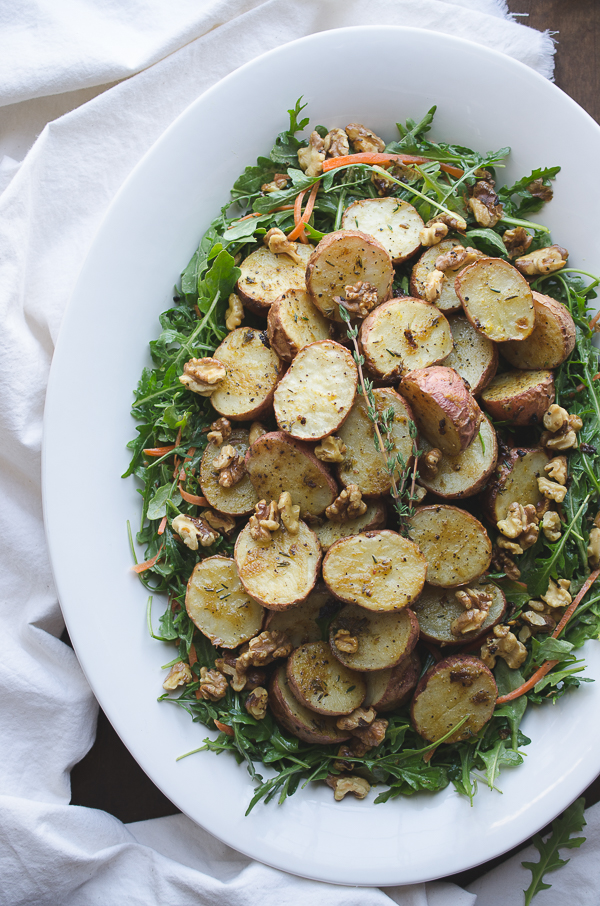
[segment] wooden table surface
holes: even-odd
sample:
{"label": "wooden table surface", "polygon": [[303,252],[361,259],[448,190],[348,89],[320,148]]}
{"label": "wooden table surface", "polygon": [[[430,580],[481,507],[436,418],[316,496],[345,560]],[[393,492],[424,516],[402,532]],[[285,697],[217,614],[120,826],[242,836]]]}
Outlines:
{"label": "wooden table surface", "polygon": [[[556,43],[555,83],[600,123],[600,0],[507,0],[512,13],[528,13],[517,21],[535,28],[553,33]],[[106,810],[126,823],[173,814],[179,811],[154,785],[133,759],[112,728],[105,715],[100,711],[96,742],[88,754],[72,771],[72,804]],[[504,859],[507,855],[455,876],[451,879],[464,886]],[[585,793],[587,806],[600,800],[600,778]],[[532,112],[532,128],[535,128],[535,112]]]}

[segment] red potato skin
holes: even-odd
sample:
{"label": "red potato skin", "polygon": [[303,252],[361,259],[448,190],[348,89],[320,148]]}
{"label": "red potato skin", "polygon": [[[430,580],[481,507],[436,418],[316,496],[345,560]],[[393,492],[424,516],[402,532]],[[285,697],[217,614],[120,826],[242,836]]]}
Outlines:
{"label": "red potato skin", "polygon": [[[333,738],[328,733],[325,725],[321,731],[316,728],[312,730],[306,727],[299,721],[294,721],[288,712],[283,702],[282,694],[279,688],[279,679],[280,669],[272,675],[269,685],[269,706],[277,722],[296,737],[307,743],[328,745],[339,744],[349,739],[351,734],[345,734],[341,731]],[[314,712],[312,716],[315,723],[326,723],[327,718]],[[297,703],[302,707],[301,703]]]}
{"label": "red potato skin", "polygon": [[414,650],[407,660],[392,669],[390,680],[384,694],[373,706],[378,713],[386,713],[401,707],[408,702],[418,682],[421,666],[420,658]]}
{"label": "red potato skin", "polygon": [[[559,326],[563,342],[563,352],[553,358],[541,359],[527,362],[523,360],[523,354],[519,349],[519,341],[509,341],[502,344],[502,352],[507,361],[516,368],[536,370],[552,369],[558,367],[573,351],[576,341],[576,329],[571,315],[566,307],[554,299],[546,295],[533,291],[534,307],[537,319],[542,314],[554,315],[556,322]],[[536,340],[536,325],[532,333],[526,340],[527,346],[533,346]]]}
{"label": "red potato skin", "polygon": [[[495,472],[481,495],[482,512],[487,521],[495,526],[497,521],[494,511],[495,502],[497,497],[510,475],[514,465],[524,454],[545,452],[541,447],[519,447],[505,451],[498,461]],[[541,470],[540,477],[544,477],[545,473]]]}
{"label": "red potato skin", "polygon": [[429,436],[423,421],[419,416],[419,400],[428,397],[435,402],[439,400],[443,401],[445,416],[455,427],[461,439],[460,450],[443,450],[451,455],[455,455],[468,447],[478,432],[483,414],[474,397],[469,392],[463,379],[452,369],[438,365],[409,372],[400,383],[399,392],[406,396],[415,416],[416,423],[423,435],[435,446],[440,444],[440,437]]}
{"label": "red potato skin", "polygon": [[[485,390],[481,399],[483,407],[490,416],[498,421],[507,420],[513,425],[521,427],[541,424],[544,414],[553,402],[555,397],[554,377],[551,372],[547,372],[547,376],[539,381],[537,385],[512,398],[509,394],[503,399],[489,400],[485,398]],[[532,375],[532,371],[526,372],[520,371]]]}

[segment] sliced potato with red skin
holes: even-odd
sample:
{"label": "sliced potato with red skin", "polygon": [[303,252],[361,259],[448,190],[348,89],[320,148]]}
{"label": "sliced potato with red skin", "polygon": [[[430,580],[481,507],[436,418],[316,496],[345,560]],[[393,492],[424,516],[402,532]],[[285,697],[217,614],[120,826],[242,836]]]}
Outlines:
{"label": "sliced potato with red skin", "polygon": [[496,585],[490,582],[486,582],[484,577],[481,581],[468,587],[492,595],[492,602],[485,620],[477,630],[472,630],[456,636],[451,632],[451,625],[465,610],[455,597],[454,590],[437,587],[427,584],[418,601],[412,606],[419,622],[421,638],[440,646],[455,645],[473,642],[485,634],[502,619],[506,611],[506,599],[502,590]]}
{"label": "sliced potato with red skin", "polygon": [[230,332],[215,352],[215,357],[227,367],[227,375],[211,396],[211,402],[216,411],[229,419],[238,421],[256,419],[269,409],[273,399],[273,395],[283,369],[281,361],[274,351],[270,348],[266,334],[248,327],[242,327]]}
{"label": "sliced potato with red skin", "polygon": [[576,338],[576,330],[572,316],[566,307],[551,297],[534,291],[533,300],[535,315],[534,331],[523,341],[509,341],[502,344],[501,351],[504,358],[515,368],[529,370],[551,370],[562,364],[574,349]]}
{"label": "sliced potato with red skin", "polygon": [[275,416],[280,428],[298,439],[315,441],[336,432],[350,412],[356,393],[358,378],[358,372],[351,353],[340,344],[330,340],[324,340],[309,345],[299,352],[276,389],[273,400]]}
{"label": "sliced potato with red skin", "polygon": [[[234,486],[227,488],[220,485],[218,480],[220,473],[213,468],[213,461],[218,457],[221,447],[210,441],[202,456],[199,479],[203,494],[211,507],[222,513],[233,516],[244,515],[252,512],[259,498],[247,474]],[[248,431],[240,428],[233,431],[225,443],[232,446],[239,455],[245,456],[248,449]]]}
{"label": "sliced potato with red skin", "polygon": [[284,631],[295,649],[308,642],[322,640],[322,632],[317,622],[320,614],[335,613],[340,606],[339,602],[332,598],[331,594],[324,584],[319,584],[309,595],[306,600],[286,610],[280,611],[268,611],[264,629],[271,631]]}
{"label": "sliced potato with red skin", "polygon": [[491,562],[492,546],[488,535],[483,525],[473,516],[464,510],[448,505],[431,505],[417,508],[414,514],[408,521],[409,536],[415,543],[427,561],[427,580],[430,584],[447,588],[452,588],[468,584],[479,578],[488,568]]}
{"label": "sliced potato with red skin", "polygon": [[415,369],[423,368],[445,359],[452,350],[453,342],[448,321],[438,308],[422,300],[407,298],[394,298],[374,309],[363,322],[359,335],[360,344],[368,369],[379,379],[390,380]]}
{"label": "sliced potato with red skin", "polygon": [[[329,642],[334,656],[348,668],[364,672],[376,671],[393,667],[406,660],[415,647],[419,637],[419,624],[413,611],[407,607],[400,611],[377,613],[355,605],[346,605],[335,617],[330,627]],[[350,633],[350,637],[356,640],[358,648],[355,652],[345,651],[338,647],[337,638],[339,630]]]}
{"label": "sliced potato with red skin", "polygon": [[270,534],[269,540],[256,540],[251,537],[249,524],[240,532],[235,545],[234,556],[240,579],[247,593],[269,610],[283,610],[306,599],[316,583],[321,559],[321,549],[315,534],[300,520],[298,534],[291,534],[283,527]]}
{"label": "sliced potato with red skin", "polygon": [[455,279],[456,293],[461,300],[468,319],[477,330],[495,342],[502,342],[510,340],[523,340],[532,333],[535,319],[532,292],[527,282],[517,269],[503,259],[493,258],[481,258],[465,268]]}
{"label": "sliced potato with red skin", "polygon": [[293,504],[300,506],[300,512],[319,516],[336,498],[338,493],[337,486],[326,465],[317,458],[310,447],[282,432],[269,432],[259,437],[246,453],[246,468],[248,477],[260,499],[277,501],[282,493],[288,491],[291,495]]}
{"label": "sliced potato with red skin", "polygon": [[496,376],[480,396],[484,409],[497,421],[507,421],[516,426],[528,426],[541,424],[545,413],[554,400],[555,394],[553,373],[549,371],[536,371],[514,370]]}
{"label": "sliced potato with red skin", "polygon": [[268,311],[267,334],[272,348],[284,361],[290,361],[306,346],[314,342],[329,338],[331,334],[331,324],[316,307],[305,290],[289,290],[273,303]]}
{"label": "sliced potato with red skin", "polygon": [[294,695],[287,680],[286,665],[282,664],[272,676],[269,688],[269,706],[277,722],[296,737],[308,743],[328,745],[339,744],[350,738],[350,733],[337,729],[336,718],[318,714],[302,705]]}
{"label": "sliced potato with red skin", "polygon": [[399,264],[416,253],[421,246],[419,235],[424,226],[424,222],[413,205],[395,198],[384,197],[382,198],[367,198],[354,202],[344,212],[341,223],[342,229],[358,230],[373,237],[381,243],[388,252],[395,264]]}
{"label": "sliced potato with red skin", "polygon": [[[483,488],[496,465],[498,450],[496,432],[488,419],[484,417],[480,425],[478,437],[462,452],[455,456],[444,454],[437,466],[437,473],[429,478],[425,470],[421,470],[418,483],[442,499],[458,499],[473,496]],[[420,442],[421,448],[425,454],[434,448],[423,438]]]}
{"label": "sliced potato with red skin", "polygon": [[462,378],[452,369],[442,366],[433,366],[409,372],[402,380],[399,389],[411,406],[416,424],[423,435],[434,447],[451,456],[455,456],[467,448],[477,434],[483,415],[475,399],[466,386]]}
{"label": "sliced potato with red skin", "polygon": [[351,484],[357,484],[365,498],[376,497],[389,493],[391,486],[390,476],[386,466],[386,457],[401,454],[407,464],[411,462],[413,450],[413,439],[410,434],[410,423],[413,419],[412,411],[405,399],[392,388],[375,388],[373,392],[377,409],[380,414],[390,409],[394,410],[388,437],[393,444],[393,448],[389,454],[383,454],[377,449],[373,424],[368,414],[368,406],[363,395],[357,395],[351,412],[337,433],[347,448],[344,461],[337,466],[337,472],[340,482],[346,487]]}
{"label": "sliced potato with red skin", "polygon": [[383,529],[386,523],[386,510],[384,504],[378,500],[368,504],[367,509],[363,515],[347,521],[339,523],[332,522],[328,519],[320,526],[316,525],[312,527],[320,542],[322,550],[327,551],[337,540],[362,532]]}
{"label": "sliced potato with red skin", "polygon": [[425,556],[413,542],[392,531],[383,530],[378,532],[367,532],[341,539],[331,546],[323,561],[323,578],[331,592],[339,599],[377,612],[398,611],[410,605],[419,595],[424,585],[427,569]]}
{"label": "sliced potato with red skin", "polygon": [[[425,286],[428,277],[436,268],[436,262],[437,258],[460,243],[450,239],[445,239],[440,243],[425,250],[413,266],[410,283],[410,291],[412,296],[419,298],[425,298]],[[434,304],[438,308],[446,314],[462,309],[462,304],[455,291],[454,280],[456,276],[464,267],[450,269],[444,272],[441,294]]]}
{"label": "sliced potato with red skin", "polygon": [[345,287],[367,282],[376,288],[379,302],[385,301],[391,293],[394,271],[391,257],[385,248],[371,236],[357,230],[341,230],[327,234],[318,244],[311,257],[306,270],[306,287],[313,302],[324,315],[333,320],[342,321],[335,297],[345,298]]}
{"label": "sliced potato with red skin", "polygon": [[365,681],[360,674],[342,665],[333,655],[327,642],[317,641],[298,647],[287,660],[287,676],[290,687],[295,697],[307,708],[320,714],[335,716],[349,714],[361,705],[366,693]]}
{"label": "sliced potato with red skin", "polygon": [[524,506],[539,504],[545,499],[539,490],[538,477],[547,477],[544,467],[551,459],[542,447],[524,448],[518,447],[504,452],[498,463],[496,472],[483,493],[481,499],[485,516],[495,525],[498,521],[506,519],[510,505],[516,502]]}
{"label": "sliced potato with red skin", "polygon": [[234,648],[251,639],[261,631],[264,619],[264,609],[243,590],[234,560],[220,555],[216,555],[201,561],[196,565],[188,582],[185,601],[187,613],[194,624],[213,644],[226,648]]}
{"label": "sliced potato with red skin", "polygon": [[414,650],[410,656],[395,667],[365,674],[367,693],[362,707],[373,707],[376,711],[385,713],[396,709],[407,703],[418,682],[421,669],[420,659]]}
{"label": "sliced potato with red skin", "polygon": [[498,691],[493,675],[478,657],[464,655],[452,655],[440,661],[429,670],[417,685],[411,708],[411,718],[415,731],[428,742],[436,742],[466,717],[465,723],[444,742],[452,743],[467,739],[477,734],[491,718],[495,707]]}
{"label": "sliced potato with red skin", "polygon": [[276,254],[263,246],[250,253],[240,264],[241,273],[237,285],[237,292],[245,306],[257,314],[266,316],[272,303],[288,290],[306,290],[305,270],[314,249],[310,244],[294,243],[296,251],[302,262],[298,264],[286,254]]}
{"label": "sliced potato with red skin", "polygon": [[476,395],[494,379],[498,365],[498,346],[482,334],[476,331],[467,318],[457,315],[448,318],[454,344],[454,348],[444,360],[442,364],[447,367],[454,369],[467,383],[472,394]]}

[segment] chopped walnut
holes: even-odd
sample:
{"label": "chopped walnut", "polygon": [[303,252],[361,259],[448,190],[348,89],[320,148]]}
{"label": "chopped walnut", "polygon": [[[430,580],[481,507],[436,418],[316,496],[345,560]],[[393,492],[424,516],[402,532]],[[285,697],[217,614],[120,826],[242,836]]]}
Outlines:
{"label": "chopped walnut", "polygon": [[207,357],[202,359],[192,358],[183,365],[183,375],[179,377],[179,381],[189,390],[203,396],[209,396],[216,391],[226,376],[227,370],[225,365],[214,358]]}
{"label": "chopped walnut", "polygon": [[527,187],[527,189],[533,197],[542,199],[545,203],[553,199],[553,190],[551,186],[545,186],[543,179],[539,178],[531,182]]}
{"label": "chopped walnut", "polygon": [[471,196],[468,202],[468,205],[479,225],[489,228],[496,225],[503,215],[503,207],[497,195],[494,190],[493,182],[484,179],[477,181],[471,190]]}
{"label": "chopped walnut", "polygon": [[519,555],[523,553],[523,549],[519,543],[510,540],[501,535],[497,539],[497,546],[514,555]]}
{"label": "chopped walnut", "polygon": [[[276,659],[286,657],[291,653],[293,646],[284,632],[276,630],[272,632],[266,631],[261,633],[244,646],[244,650],[235,658],[225,655],[225,657],[216,661],[216,666],[224,672],[232,677],[231,685],[234,690],[239,692],[246,688],[256,688],[258,684],[251,684],[251,679],[253,672],[250,668],[255,667],[264,667]],[[260,682],[264,681],[264,676],[260,674]]]}
{"label": "chopped walnut", "polygon": [[523,625],[519,631],[518,638],[520,642],[525,643],[533,634],[531,629],[528,625]]}
{"label": "chopped walnut", "polygon": [[340,776],[328,775],[326,782],[334,791],[334,797],[335,801],[341,801],[347,793],[352,793],[359,799],[364,799],[370,790],[370,786],[369,782],[361,777],[351,775],[345,776]]}
{"label": "chopped walnut", "polygon": [[207,435],[207,440],[217,446],[221,446],[225,440],[230,438],[232,431],[231,423],[228,419],[221,417],[211,424],[210,429]]}
{"label": "chopped walnut", "polygon": [[577,434],[584,424],[579,416],[571,415],[563,408],[553,403],[544,415],[544,426],[547,430],[542,435],[540,441],[548,450],[567,450],[577,445]]}
{"label": "chopped walnut", "polygon": [[285,254],[297,264],[302,264],[303,260],[298,253],[296,244],[288,240],[285,234],[278,228],[272,228],[263,236],[263,242],[273,254]]}
{"label": "chopped walnut", "polygon": [[538,612],[534,610],[529,610],[521,613],[521,619],[535,632],[553,631],[556,626],[556,622],[550,615]]}
{"label": "chopped walnut", "polygon": [[593,527],[590,532],[589,543],[587,549],[587,555],[589,563],[592,569],[597,569],[600,565],[600,527]]}
{"label": "chopped walnut", "polygon": [[508,507],[507,518],[503,520],[498,520],[496,528],[506,537],[512,539],[516,539],[524,530],[526,526],[524,508],[518,502],[514,502]]}
{"label": "chopped walnut", "polygon": [[246,665],[241,665],[239,672],[236,668],[236,664],[238,659],[231,651],[224,653],[224,657],[215,661],[215,667],[223,673],[232,677],[231,685],[234,691],[251,690],[264,684],[266,680],[266,674],[264,670],[253,668]]}
{"label": "chopped walnut", "polygon": [[268,693],[264,687],[259,686],[252,690],[245,703],[246,710],[257,720],[262,720],[267,715]]}
{"label": "chopped walnut", "polygon": [[244,309],[241,301],[235,293],[230,293],[228,300],[228,306],[225,319],[226,327],[228,331],[232,331],[240,326],[243,320],[244,314]]}
{"label": "chopped walnut", "polygon": [[444,272],[450,269],[454,270],[472,263],[480,258],[484,257],[482,253],[471,247],[464,247],[459,244],[455,244],[451,249],[439,256],[436,260],[435,265],[436,269]]}
{"label": "chopped walnut", "polygon": [[359,642],[357,638],[351,634],[349,630],[343,629],[339,629],[336,633],[333,639],[333,643],[336,648],[343,653],[348,653],[353,654],[357,652],[359,647]]}
{"label": "chopped walnut", "polygon": [[449,231],[448,226],[444,223],[440,221],[434,221],[431,226],[427,226],[422,229],[419,235],[419,239],[423,247],[431,247],[440,243],[447,235]]}
{"label": "chopped walnut", "polygon": [[329,131],[323,140],[323,148],[328,158],[334,158],[348,155],[349,151],[349,141],[347,133],[342,128],[334,128]]}
{"label": "chopped walnut", "polygon": [[385,142],[372,131],[367,128],[363,125],[358,123],[351,123],[346,126],[346,132],[350,141],[353,150],[357,152],[370,152],[379,153],[385,151]]}
{"label": "chopped walnut", "polygon": [[561,503],[564,499],[566,495],[567,489],[566,487],[543,477],[539,477],[537,480],[539,492],[549,499]]}
{"label": "chopped walnut", "polygon": [[320,442],[314,449],[315,456],[321,461],[339,463],[344,461],[346,456],[347,448],[341,439],[334,435],[329,435]]}
{"label": "chopped walnut", "polygon": [[455,231],[463,234],[467,228],[467,222],[461,215],[455,212],[451,213],[442,212],[435,215],[436,216],[426,223],[426,227],[429,227],[436,223],[440,222],[446,225],[450,231]]}
{"label": "chopped walnut", "polygon": [[362,493],[358,485],[350,484],[340,494],[332,504],[325,510],[327,518],[336,523],[341,523],[358,517],[366,513],[367,505],[362,499]]}
{"label": "chopped walnut", "polygon": [[421,503],[427,494],[427,489],[419,485],[415,485],[414,489],[411,496],[411,502],[417,504]]}
{"label": "chopped walnut", "polygon": [[507,553],[503,550],[496,548],[493,551],[491,566],[499,572],[504,572],[507,577],[515,581],[519,579],[521,574],[519,569],[515,563]]}
{"label": "chopped walnut", "polygon": [[163,684],[163,688],[168,691],[172,691],[181,686],[192,682],[193,677],[191,669],[186,663],[179,661],[171,667],[170,671]]}
{"label": "chopped walnut", "polygon": [[205,700],[217,701],[223,698],[227,694],[228,683],[226,678],[223,673],[216,669],[208,669],[205,667],[201,667],[200,674],[200,685],[198,691],[200,697]]}
{"label": "chopped walnut", "polygon": [[366,317],[369,312],[379,304],[377,288],[372,284],[368,282],[358,281],[354,286],[345,286],[345,299],[334,296],[334,300],[345,308],[350,313],[362,318]]}
{"label": "chopped walnut", "polygon": [[544,466],[544,470],[548,475],[552,479],[561,485],[565,485],[567,480],[567,458],[564,456],[559,456],[554,458]]}
{"label": "chopped walnut", "polygon": [[367,727],[372,724],[376,717],[376,711],[371,707],[367,708],[359,707],[354,711],[337,719],[336,724],[337,728],[343,730],[349,730],[353,731],[357,728],[362,728]]}
{"label": "chopped walnut", "polygon": [[544,515],[541,522],[541,527],[545,537],[551,542],[557,541],[561,536],[562,531],[560,515],[554,511],[547,511]]}
{"label": "chopped walnut", "polygon": [[308,147],[298,149],[298,160],[300,168],[310,177],[320,176],[323,171],[323,163],[325,159],[324,141],[315,130],[310,135]]}
{"label": "chopped walnut", "polygon": [[508,626],[501,624],[494,627],[493,636],[487,640],[481,651],[481,660],[491,669],[495,668],[497,656],[503,657],[510,669],[516,669],[523,664],[527,656],[527,649],[510,630]]}
{"label": "chopped walnut", "polygon": [[234,461],[238,453],[232,445],[227,445],[222,447],[217,456],[213,459],[212,466],[215,471],[219,472],[229,467]]}
{"label": "chopped walnut", "polygon": [[552,273],[562,268],[567,262],[568,254],[567,250],[557,245],[553,245],[546,248],[540,249],[518,258],[514,261],[514,265],[520,272],[526,276],[534,276]]}
{"label": "chopped walnut", "polygon": [[444,272],[436,268],[429,272],[424,282],[423,289],[423,297],[427,302],[434,303],[438,300],[442,292],[443,286],[446,279]]}
{"label": "chopped walnut", "polygon": [[260,422],[256,421],[251,424],[249,432],[249,445],[255,443],[258,438],[267,433],[267,429]]}
{"label": "chopped walnut", "polygon": [[523,227],[518,227],[504,231],[502,238],[503,242],[510,258],[514,258],[524,255],[527,250],[530,246],[533,238]]}
{"label": "chopped walnut", "polygon": [[554,450],[563,451],[577,446],[577,437],[576,432],[572,430],[570,430],[551,437],[544,438],[542,442],[545,447],[550,450]]}
{"label": "chopped walnut", "polygon": [[272,500],[268,505],[265,499],[255,505],[255,513],[250,517],[249,524],[251,537],[255,540],[270,540],[270,533],[276,531],[280,528],[278,505]]}
{"label": "chopped walnut", "polygon": [[366,747],[363,752],[380,745],[384,740],[389,721],[381,718],[376,718],[370,725],[363,727],[359,724],[352,732],[353,736],[357,738],[361,742],[363,747]]}
{"label": "chopped walnut", "polygon": [[270,194],[274,192],[283,190],[287,185],[290,178],[287,174],[275,173],[273,176],[272,182],[261,185],[261,191],[266,194]]}
{"label": "chopped walnut", "polygon": [[219,473],[218,482],[220,486],[227,488],[233,487],[241,481],[245,474],[245,461],[244,456],[237,452],[232,445],[227,445],[222,447],[217,457],[214,457],[212,465],[214,471]]}
{"label": "chopped walnut", "polygon": [[206,520],[207,523],[214,529],[225,535],[230,533],[236,528],[236,520],[231,516],[222,514],[210,509],[206,509],[200,513],[200,517]]}
{"label": "chopped walnut", "polygon": [[550,608],[560,608],[568,606],[571,602],[572,598],[568,590],[571,584],[570,580],[564,579],[559,579],[557,583],[550,579],[547,591],[545,595],[541,595],[541,600],[545,602]]}
{"label": "chopped walnut", "polygon": [[219,533],[213,530],[203,518],[197,518],[185,515],[180,515],[173,519],[172,526],[173,531],[178,535],[186,546],[193,551],[197,551],[199,546],[208,547],[212,545],[219,537]]}
{"label": "chopped walnut", "polygon": [[419,457],[418,466],[419,474],[426,479],[432,479],[437,475],[440,461],[442,460],[442,451],[436,448],[434,448]]}
{"label": "chopped walnut", "polygon": [[465,588],[455,592],[455,597],[464,609],[464,613],[454,620],[451,625],[451,633],[457,637],[479,628],[485,621],[492,602],[492,596],[480,589]]}
{"label": "chopped walnut", "polygon": [[543,419],[544,427],[551,432],[554,433],[564,429],[568,424],[569,414],[565,409],[556,404],[552,404],[545,413]]}
{"label": "chopped walnut", "polygon": [[281,494],[278,500],[277,505],[282,522],[289,534],[297,534],[299,530],[299,522],[300,506],[292,504],[292,498],[290,493],[286,491]]}

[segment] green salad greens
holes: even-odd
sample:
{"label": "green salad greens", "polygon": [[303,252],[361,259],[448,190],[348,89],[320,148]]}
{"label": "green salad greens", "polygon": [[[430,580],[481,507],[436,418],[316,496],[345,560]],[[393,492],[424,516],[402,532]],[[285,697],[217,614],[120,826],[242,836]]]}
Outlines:
{"label": "green salad greens", "polygon": [[[398,124],[398,137],[385,148],[385,153],[414,156],[421,161],[392,164],[351,162],[311,177],[299,166],[298,152],[309,144],[303,135],[309,122],[299,101],[289,113],[289,128],[277,135],[272,150],[244,171],[234,184],[230,197],[209,227],[182,276],[171,307],[160,316],[161,333],[150,344],[151,365],[141,375],[132,409],[138,435],[130,442],[131,462],[124,476],[134,476],[141,496],[140,527],[134,538],[145,550],[145,562],[135,567],[150,596],[147,617],[151,636],[175,648],[167,668],[182,664],[189,668],[186,683],[160,697],[188,711],[194,721],[218,732],[193,751],[228,752],[246,765],[256,789],[247,811],[261,800],[280,802],[307,783],[337,776],[344,768],[337,758],[337,746],[305,743],[278,724],[270,710],[259,720],[244,707],[249,691],[236,692],[228,683],[225,696],[215,701],[199,697],[201,668],[213,669],[223,655],[191,621],[185,607],[186,585],[197,562],[217,553],[232,557],[236,537],[247,520],[238,520],[235,530],[220,534],[210,546],[191,550],[173,530],[173,519],[183,514],[198,518],[202,508],[199,472],[209,428],[216,416],[209,399],[192,392],[179,381],[186,361],[210,356],[227,335],[226,312],[240,274],[239,262],[262,244],[266,232],[276,227],[288,235],[298,222],[293,207],[299,194],[319,185],[306,233],[312,245],[339,228],[345,207],[357,200],[378,197],[383,181],[385,194],[413,204],[425,223],[441,213],[461,215],[468,228],[454,235],[457,243],[510,262],[503,236],[507,230],[522,227],[530,239],[529,252],[551,245],[548,228],[529,219],[550,199],[558,167],[536,169],[511,185],[495,189],[502,216],[490,227],[477,222],[468,203],[478,179],[497,181],[510,148],[484,153],[429,138],[435,107],[420,120]],[[490,721],[474,736],[458,743],[428,743],[412,727],[409,704],[384,715],[389,722],[382,743],[353,759],[353,773],[380,787],[376,803],[424,790],[437,792],[450,784],[471,800],[480,781],[496,789],[500,770],[523,763],[522,748],[530,742],[520,728],[527,708],[549,705],[587,681],[579,651],[586,640],[600,637],[600,591],[591,586],[561,634],[533,633],[526,639],[527,657],[517,670],[498,659],[494,673],[501,697],[518,688],[548,661],[554,664],[526,693],[498,705]],[[537,541],[516,559],[518,578],[497,567],[489,577],[502,588],[509,604],[504,621],[517,631],[530,600],[546,593],[550,580],[568,579],[573,599],[591,574],[588,547],[592,522],[600,508],[600,390],[598,354],[589,315],[598,279],[569,267],[532,278],[531,287],[561,302],[570,312],[576,328],[576,348],[555,373],[556,403],[583,420],[576,447],[568,452],[567,492],[559,510],[562,531],[554,542],[540,530]],[[419,455],[412,469],[392,459],[388,466],[405,471],[386,527],[399,531],[413,510]],[[512,447],[538,445],[543,427],[517,428],[508,423],[498,423],[499,463]],[[396,266],[393,295],[409,295],[413,259]],[[434,646],[418,646],[423,676],[440,656]],[[264,332],[265,319],[246,310],[243,323]],[[169,602],[157,621],[152,614],[153,597]],[[278,174],[286,175],[279,189],[262,191]],[[460,504],[478,515],[478,496]],[[321,620],[324,641],[333,612]],[[371,412],[385,436],[385,417]],[[264,420],[267,430],[278,430],[272,415]],[[329,130],[317,125],[313,131],[323,139]],[[372,385],[367,378],[364,391],[371,400]],[[358,346],[354,358],[362,367]]]}

